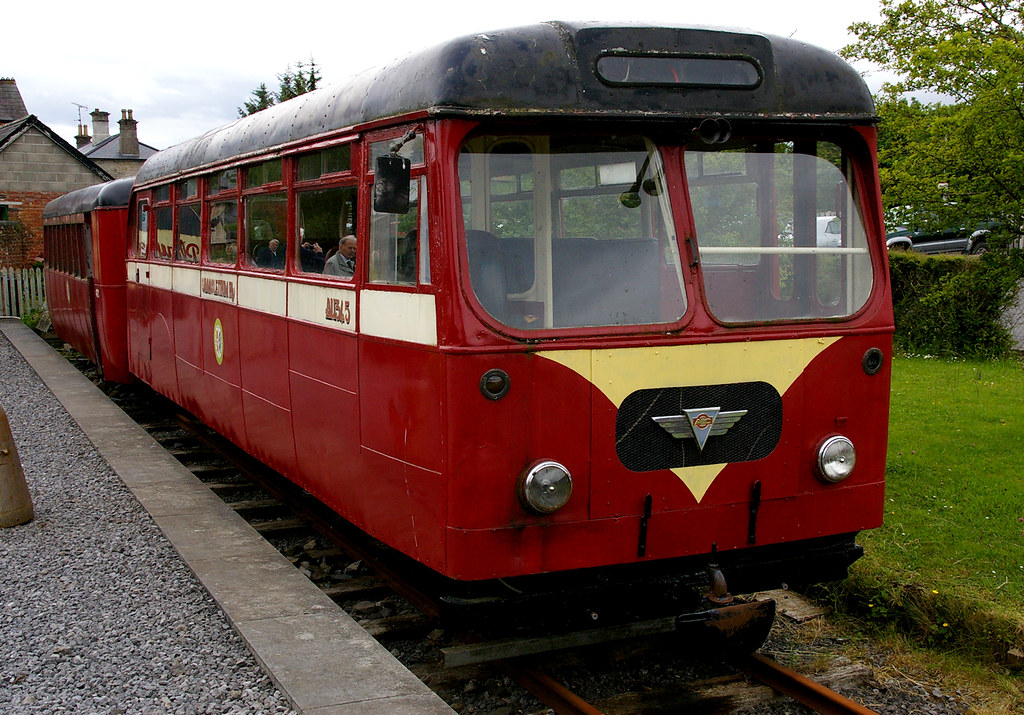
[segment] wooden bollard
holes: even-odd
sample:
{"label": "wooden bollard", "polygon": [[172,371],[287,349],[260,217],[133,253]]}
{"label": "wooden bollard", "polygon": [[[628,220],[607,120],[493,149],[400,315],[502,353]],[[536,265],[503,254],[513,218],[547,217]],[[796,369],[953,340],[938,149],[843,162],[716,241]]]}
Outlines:
{"label": "wooden bollard", "polygon": [[33,506],[6,413],[0,407],[0,528],[5,528],[25,523],[31,520],[34,514]]}

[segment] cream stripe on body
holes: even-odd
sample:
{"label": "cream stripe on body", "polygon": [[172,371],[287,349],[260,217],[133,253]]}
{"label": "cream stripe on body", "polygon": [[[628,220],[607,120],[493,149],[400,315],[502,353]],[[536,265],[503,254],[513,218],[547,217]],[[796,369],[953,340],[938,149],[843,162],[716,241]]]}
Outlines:
{"label": "cream stripe on body", "polygon": [[307,322],[331,329],[354,333],[358,314],[360,333],[431,346],[437,346],[436,307],[434,296],[430,294],[370,289],[356,291],[350,283],[339,282],[335,285],[301,283],[249,274],[239,274],[186,266],[152,263],[129,262],[127,266],[129,282],[232,305],[268,314]]}

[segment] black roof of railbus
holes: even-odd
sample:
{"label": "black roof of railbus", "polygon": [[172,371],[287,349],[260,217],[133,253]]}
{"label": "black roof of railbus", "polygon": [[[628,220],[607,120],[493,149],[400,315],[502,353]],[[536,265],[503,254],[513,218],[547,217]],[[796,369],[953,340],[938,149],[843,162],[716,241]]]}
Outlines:
{"label": "black roof of railbus", "polygon": [[[552,22],[460,37],[378,69],[366,71],[346,82],[320,89],[243,118],[156,154],[146,162],[136,178],[140,185],[228,160],[253,155],[295,142],[369,122],[425,111],[432,115],[566,116],[595,118],[684,117],[772,118],[781,120],[874,121],[874,104],[865,83],[847,63],[828,51],[795,40],[737,30]],[[602,82],[595,71],[599,57],[610,55],[740,58],[759,68],[760,80],[755,87],[633,84]]]}
{"label": "black roof of railbus", "polygon": [[134,178],[128,177],[90,186],[70,192],[48,202],[44,207],[43,218],[48,219],[80,213],[88,212],[99,207],[123,207],[128,205],[130,195],[134,182]]}

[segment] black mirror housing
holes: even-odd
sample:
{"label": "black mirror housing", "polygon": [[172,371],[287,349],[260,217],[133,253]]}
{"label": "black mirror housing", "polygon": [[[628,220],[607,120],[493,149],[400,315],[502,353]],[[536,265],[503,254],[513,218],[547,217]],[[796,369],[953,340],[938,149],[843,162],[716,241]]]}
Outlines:
{"label": "black mirror housing", "polygon": [[373,209],[379,213],[386,213],[405,214],[409,212],[410,202],[411,161],[407,158],[395,155],[379,156],[376,161],[374,184]]}

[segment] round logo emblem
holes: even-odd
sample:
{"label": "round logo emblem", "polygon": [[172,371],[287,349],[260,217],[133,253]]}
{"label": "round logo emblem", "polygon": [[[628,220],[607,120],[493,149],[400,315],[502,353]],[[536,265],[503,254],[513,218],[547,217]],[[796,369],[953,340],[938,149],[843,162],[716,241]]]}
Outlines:
{"label": "round logo emblem", "polygon": [[224,339],[222,323],[219,318],[215,320],[213,332],[213,339],[215,355],[218,365],[223,364],[224,350]]}
{"label": "round logo emblem", "polygon": [[713,420],[707,413],[702,413],[693,419],[692,423],[695,428],[702,429],[706,429],[713,424]]}

